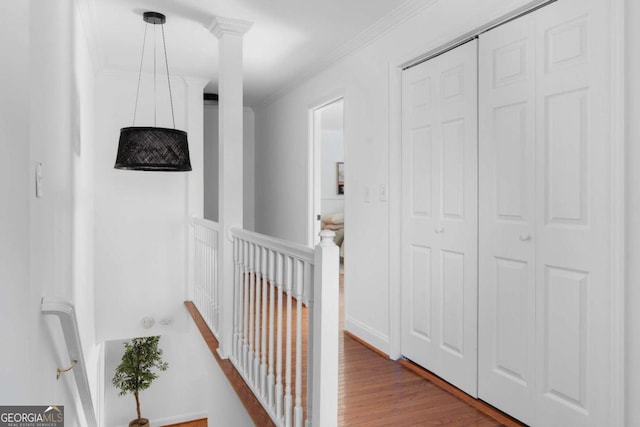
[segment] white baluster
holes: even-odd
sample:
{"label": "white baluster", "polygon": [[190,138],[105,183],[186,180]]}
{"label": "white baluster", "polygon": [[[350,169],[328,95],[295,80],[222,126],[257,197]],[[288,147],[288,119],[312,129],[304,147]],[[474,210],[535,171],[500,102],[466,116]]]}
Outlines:
{"label": "white baluster", "polygon": [[261,302],[262,294],[262,248],[257,245],[254,246],[255,280],[256,287],[255,291],[256,293],[255,300],[256,298],[255,309],[255,337],[253,341],[255,350],[253,354],[253,382],[254,386],[258,386],[260,383],[260,338],[262,323],[260,318],[262,311],[261,312],[262,300]]}
{"label": "white baluster", "polygon": [[248,340],[249,334],[249,303],[250,297],[249,260],[249,243],[243,240],[243,271],[244,300],[243,302],[244,308],[243,312],[244,316],[243,327],[243,352],[242,369],[246,376],[248,372],[249,344]]}
{"label": "white baluster", "polygon": [[313,343],[315,342],[313,338],[313,328],[314,322],[313,318],[315,310],[313,304],[313,284],[314,264],[306,264],[305,273],[305,292],[307,292],[306,300],[307,302],[307,383],[307,414],[306,427],[311,427],[313,418]]}
{"label": "white baluster", "polygon": [[292,266],[293,262],[292,258],[287,257],[286,261],[286,274],[285,281],[287,296],[286,323],[286,366],[285,389],[284,405],[285,407],[285,427],[291,427],[292,423],[292,389],[291,385],[292,379],[292,324],[292,285],[293,277]]}
{"label": "white baluster", "polygon": [[207,298],[207,323],[211,331],[215,332],[215,328],[213,322],[212,323],[213,317],[212,315],[213,307],[211,283],[211,258],[212,256],[211,251],[209,231],[207,228],[204,228],[205,248],[205,282]]}
{"label": "white baluster", "polygon": [[194,234],[193,242],[194,264],[193,280],[194,290],[194,303],[196,307],[199,311],[199,296],[198,275],[199,271],[198,264],[199,264],[198,245],[197,235],[198,231],[196,224],[193,224],[193,236]]}
{"label": "white baluster", "polygon": [[[232,346],[232,360],[237,364],[239,361],[239,353],[240,334],[239,327],[240,329],[241,303],[242,299],[241,292],[242,287],[240,281],[239,248],[239,244],[238,239],[234,237],[233,239],[234,261],[234,312],[233,316],[234,328],[233,327],[234,334]],[[216,251],[216,261],[217,259],[217,249]],[[216,272],[216,279],[217,277],[217,270]]]}
{"label": "white baluster", "polygon": [[274,368],[274,344],[275,340],[274,333],[274,325],[275,321],[274,317],[275,309],[275,283],[276,275],[275,268],[276,266],[275,259],[277,255],[274,251],[269,250],[269,327],[268,334],[269,338],[268,351],[268,373],[267,378],[268,400],[268,405],[270,408],[274,408],[274,385],[275,381]]}
{"label": "white baluster", "polygon": [[302,316],[303,306],[302,306],[304,278],[304,267],[302,261],[295,260],[294,278],[295,276],[294,290],[297,303],[296,312],[296,362],[295,385],[295,394],[294,423],[295,427],[302,427],[303,416],[302,399]]}
{"label": "white baluster", "polygon": [[201,227],[199,227],[198,234],[199,241],[198,242],[199,250],[198,259],[199,263],[198,286],[200,295],[199,300],[200,305],[199,309],[206,322],[206,307],[204,289],[204,249],[202,241],[202,235],[203,231]]}
{"label": "white baluster", "polygon": [[201,270],[200,265],[201,259],[200,254],[199,231],[199,227],[196,225],[194,225],[194,251],[195,255],[194,280],[195,287],[196,293],[195,297],[196,301],[196,306],[201,314],[202,310],[200,298],[200,277]]}
{"label": "white baluster", "polygon": [[313,354],[314,332],[314,296],[313,282],[312,279],[314,276],[314,264],[306,264],[305,273],[305,290],[307,293],[306,299],[307,309],[307,347],[308,351],[307,358],[307,398],[306,427],[312,427],[313,411],[313,396],[314,384],[313,380],[314,364]]}
{"label": "white baluster", "polygon": [[262,326],[260,330],[261,332],[261,348],[260,381],[259,385],[261,394],[265,398],[267,395],[266,384],[267,367],[266,363],[267,351],[267,332],[268,328],[267,321],[268,299],[267,301],[268,289],[268,254],[269,252],[267,248],[263,247],[261,257],[262,285]]}
{"label": "white baluster", "polygon": [[[211,236],[212,240],[211,244],[212,250],[212,273],[211,277],[213,290],[214,312],[214,323],[216,330],[216,337],[220,330],[219,313],[220,304],[219,297],[219,292],[217,270],[218,251],[217,248],[217,231],[212,229],[211,232]],[[234,264],[234,270],[235,268],[235,262]]]}
{"label": "white baluster", "polygon": [[284,260],[282,254],[277,253],[277,293],[278,297],[277,316],[277,328],[276,351],[276,376],[275,389],[276,411],[277,418],[282,418],[283,414],[283,395],[282,372],[282,334],[283,324],[282,320],[283,304],[283,286]]}
{"label": "white baluster", "polygon": [[254,377],[253,373],[254,345],[255,310],[255,244],[250,243],[249,254],[249,298],[249,336],[248,340],[249,344],[249,352],[247,364],[248,377],[252,382]]}

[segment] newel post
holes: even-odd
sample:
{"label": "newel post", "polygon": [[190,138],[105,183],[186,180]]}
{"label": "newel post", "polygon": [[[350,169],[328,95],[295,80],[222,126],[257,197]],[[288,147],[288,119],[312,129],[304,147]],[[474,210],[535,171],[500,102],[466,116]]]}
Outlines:
{"label": "newel post", "polygon": [[324,230],[320,233],[321,241],[315,248],[314,263],[312,338],[312,389],[311,422],[313,427],[336,426],[338,417],[338,388],[339,322],[339,249],[335,244],[333,240],[335,233],[329,230]]}

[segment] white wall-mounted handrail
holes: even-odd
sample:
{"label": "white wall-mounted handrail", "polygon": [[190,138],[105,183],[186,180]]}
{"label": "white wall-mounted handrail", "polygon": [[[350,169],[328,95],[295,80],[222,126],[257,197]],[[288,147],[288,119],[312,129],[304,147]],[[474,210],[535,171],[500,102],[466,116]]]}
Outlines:
{"label": "white wall-mounted handrail", "polygon": [[74,307],[71,303],[65,300],[52,298],[43,298],[41,304],[41,310],[42,314],[56,315],[59,318],[66,345],[69,355],[69,359],[77,361],[73,368],[75,381],[86,419],[87,424],[91,427],[97,426],[97,422],[90,389],[80,338]]}

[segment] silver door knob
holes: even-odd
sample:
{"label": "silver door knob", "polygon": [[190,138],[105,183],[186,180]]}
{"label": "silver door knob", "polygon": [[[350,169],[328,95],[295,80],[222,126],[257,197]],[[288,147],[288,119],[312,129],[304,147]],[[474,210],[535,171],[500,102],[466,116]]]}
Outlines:
{"label": "silver door knob", "polygon": [[438,234],[440,234],[444,232],[444,228],[442,227],[437,227],[436,229],[435,227],[435,232]]}
{"label": "silver door knob", "polygon": [[524,233],[525,234],[520,234],[519,239],[524,242],[524,241],[528,241],[532,239],[531,238],[530,234]]}

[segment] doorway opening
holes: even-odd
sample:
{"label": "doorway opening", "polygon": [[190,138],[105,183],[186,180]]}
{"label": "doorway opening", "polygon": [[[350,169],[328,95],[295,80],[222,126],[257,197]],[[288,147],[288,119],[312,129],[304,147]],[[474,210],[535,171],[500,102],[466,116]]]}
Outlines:
{"label": "doorway opening", "polygon": [[334,240],[340,251],[340,273],[341,297],[344,287],[345,207],[345,167],[344,124],[344,99],[340,97],[331,100],[311,110],[311,127],[311,159],[310,166],[311,174],[310,203],[311,207],[309,245],[316,245],[319,241],[319,234],[321,230],[326,229],[333,231],[336,235]]}

